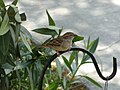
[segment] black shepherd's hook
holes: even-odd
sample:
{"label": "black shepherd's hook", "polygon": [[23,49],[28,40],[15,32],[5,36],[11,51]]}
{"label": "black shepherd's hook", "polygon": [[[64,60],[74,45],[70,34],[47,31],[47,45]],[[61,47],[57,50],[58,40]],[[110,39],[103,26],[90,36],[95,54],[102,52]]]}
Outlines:
{"label": "black shepherd's hook", "polygon": [[[117,61],[115,57],[113,57],[113,71],[111,75],[106,77],[103,76],[99,68],[95,58],[90,52],[84,49],[80,48],[71,48],[71,49],[67,51],[60,52],[59,51],[60,55],[66,52],[71,51],[75,51],[73,50],[80,51],[81,51],[88,54],[91,58],[95,67],[98,74],[102,79],[107,81],[111,79],[116,75],[117,69]],[[57,53],[52,56],[52,57],[48,59],[41,73],[40,79],[39,86],[38,90],[42,90],[42,87],[44,75],[47,69],[53,60],[58,57]]]}

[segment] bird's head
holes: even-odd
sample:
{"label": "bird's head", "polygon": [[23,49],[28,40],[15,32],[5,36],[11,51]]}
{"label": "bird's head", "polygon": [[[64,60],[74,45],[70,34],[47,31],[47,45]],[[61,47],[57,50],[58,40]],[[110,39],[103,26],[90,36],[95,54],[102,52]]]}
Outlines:
{"label": "bird's head", "polygon": [[63,37],[63,38],[68,39],[72,39],[76,36],[78,36],[72,32],[68,32],[64,34]]}

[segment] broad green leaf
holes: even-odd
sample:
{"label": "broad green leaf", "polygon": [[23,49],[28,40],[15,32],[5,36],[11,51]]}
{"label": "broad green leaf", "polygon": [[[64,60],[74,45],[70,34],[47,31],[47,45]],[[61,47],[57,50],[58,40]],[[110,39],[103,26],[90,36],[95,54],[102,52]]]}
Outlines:
{"label": "broad green leaf", "polygon": [[20,31],[20,35],[21,37],[23,42],[29,51],[32,53],[32,50],[29,44],[28,44],[26,35],[21,32]]}
{"label": "broad green leaf", "polygon": [[91,78],[87,76],[81,76],[83,77],[90,81],[91,82],[95,85],[99,87],[100,88],[102,88],[102,86],[97,82]]}
{"label": "broad green leaf", "polygon": [[17,12],[15,16],[15,20],[18,22],[21,22],[21,18],[19,13]]}
{"label": "broad green leaf", "polygon": [[46,28],[40,28],[32,30],[33,31],[41,34],[48,35],[52,35],[54,37],[56,35],[58,35],[56,31],[54,30],[53,30]]}
{"label": "broad green leaf", "polygon": [[59,60],[56,60],[56,62],[58,73],[60,79],[62,79],[62,66]]}
{"label": "broad green leaf", "polygon": [[63,59],[65,64],[69,69],[72,73],[73,71],[71,65],[67,59],[66,57],[62,56]]}
{"label": "broad green leaf", "polygon": [[20,29],[22,33],[24,33],[26,36],[27,37],[30,39],[32,39],[32,35],[30,33],[25,27],[21,25]]}
{"label": "broad green leaf", "polygon": [[74,36],[73,42],[75,42],[80,41],[84,39],[84,37],[80,36],[76,36],[75,38]]}
{"label": "broad green leaf", "polygon": [[0,50],[3,54],[4,55],[6,56],[7,53],[9,48],[10,40],[10,32],[9,32],[1,36],[0,37]]}
{"label": "broad green leaf", "polygon": [[9,18],[7,13],[6,13],[0,27],[0,35],[3,35],[9,31],[9,26],[10,28],[9,22]]}
{"label": "broad green leaf", "polygon": [[54,26],[48,26],[48,29],[55,30],[60,30],[61,28]]}
{"label": "broad green leaf", "polygon": [[54,21],[47,10],[46,11],[48,17],[49,25],[50,26],[55,26],[55,22]]}

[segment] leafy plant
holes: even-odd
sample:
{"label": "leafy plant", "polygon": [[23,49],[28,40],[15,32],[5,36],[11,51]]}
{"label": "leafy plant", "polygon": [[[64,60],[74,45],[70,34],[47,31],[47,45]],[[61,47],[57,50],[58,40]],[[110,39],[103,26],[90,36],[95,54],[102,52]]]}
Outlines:
{"label": "leafy plant", "polygon": [[[0,89],[3,90],[37,90],[39,83],[39,77],[46,61],[49,58],[53,55],[52,49],[38,48],[35,43],[31,43],[34,42],[31,35],[28,31],[21,23],[26,20],[26,16],[25,13],[19,13],[19,9],[17,6],[18,0],[14,0],[10,5],[5,5],[4,1],[0,0]],[[68,60],[66,56],[62,56],[63,60],[67,67],[67,69],[63,66],[59,60],[56,60],[56,64],[53,68],[52,64],[47,71],[45,77],[44,84],[43,82],[44,88],[44,90],[56,90],[62,88],[66,90],[71,84],[75,78],[76,73],[81,65],[88,63],[89,56],[84,53],[83,52],[83,57],[81,61],[81,63],[79,63],[80,59],[79,58],[79,53],[78,51],[74,51],[70,53],[70,57]],[[46,11],[48,18],[49,26],[44,28],[39,28],[32,30],[35,32],[46,35],[50,35],[51,37],[47,40],[43,42],[43,44],[47,43],[50,40],[61,35],[63,28],[61,28],[57,27],[54,21],[47,10]],[[94,53],[97,47],[99,40],[99,39],[93,40],[95,41],[90,41],[89,37],[86,47],[87,51],[88,50],[92,53]],[[77,36],[79,37],[74,38],[73,43],[84,39],[85,38],[81,36]],[[90,81],[91,81],[98,86],[101,87],[99,84],[87,76],[81,76],[86,78]],[[73,67],[74,61],[76,66],[74,69]]]}
{"label": "leafy plant", "polygon": [[[56,60],[56,67],[57,65],[55,72],[54,71],[54,70],[50,68],[49,71],[51,72],[47,75],[51,75],[47,77],[46,78],[46,83],[45,81],[44,86],[45,84],[47,85],[43,88],[47,87],[46,88],[45,90],[55,90],[59,88],[61,88],[65,90],[70,89],[69,87],[73,85],[71,85],[74,80],[75,80],[76,74],[78,70],[83,64],[92,63],[87,60],[91,58],[87,55],[88,54],[83,53],[83,56],[81,60],[79,58],[79,51],[73,51],[73,53],[72,51],[68,60],[65,56],[62,56],[62,58],[65,64],[66,67],[67,65],[68,70],[64,69],[64,67],[59,60]],[[46,11],[48,18],[49,24],[48,28],[42,28],[32,30],[34,31],[41,34],[47,35],[51,35],[51,38],[50,38],[44,42],[43,43],[43,44],[47,42],[55,37],[57,37],[61,34],[62,30],[62,29],[57,27],[54,21],[50,15],[47,10]],[[99,38],[98,38],[95,40],[91,41],[89,36],[87,43],[87,45],[85,42],[85,47],[89,52],[94,53],[97,47],[99,40]],[[97,86],[101,88],[102,88],[102,86],[94,80],[91,78],[85,75],[84,76],[80,75],[78,75],[85,78],[90,81]],[[73,42],[75,47],[75,42],[76,42],[80,41],[84,39],[84,37],[80,36],[78,36],[73,39]],[[50,52],[46,52],[48,56],[48,54]],[[63,73],[66,73],[64,76]],[[55,73],[57,74],[52,74]],[[51,27],[53,28],[50,28]]]}

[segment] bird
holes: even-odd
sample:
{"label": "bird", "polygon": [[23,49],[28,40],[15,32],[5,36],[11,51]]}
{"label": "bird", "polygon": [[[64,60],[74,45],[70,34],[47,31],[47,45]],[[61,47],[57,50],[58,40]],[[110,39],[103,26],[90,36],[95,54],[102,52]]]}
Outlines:
{"label": "bird", "polygon": [[78,36],[79,35],[72,33],[74,32],[66,32],[68,33],[63,34],[65,35],[59,36],[58,37],[51,40],[46,44],[41,47],[46,47],[51,49],[57,52],[57,53],[61,51],[66,51],[70,49],[72,45],[72,41],[74,37]]}

